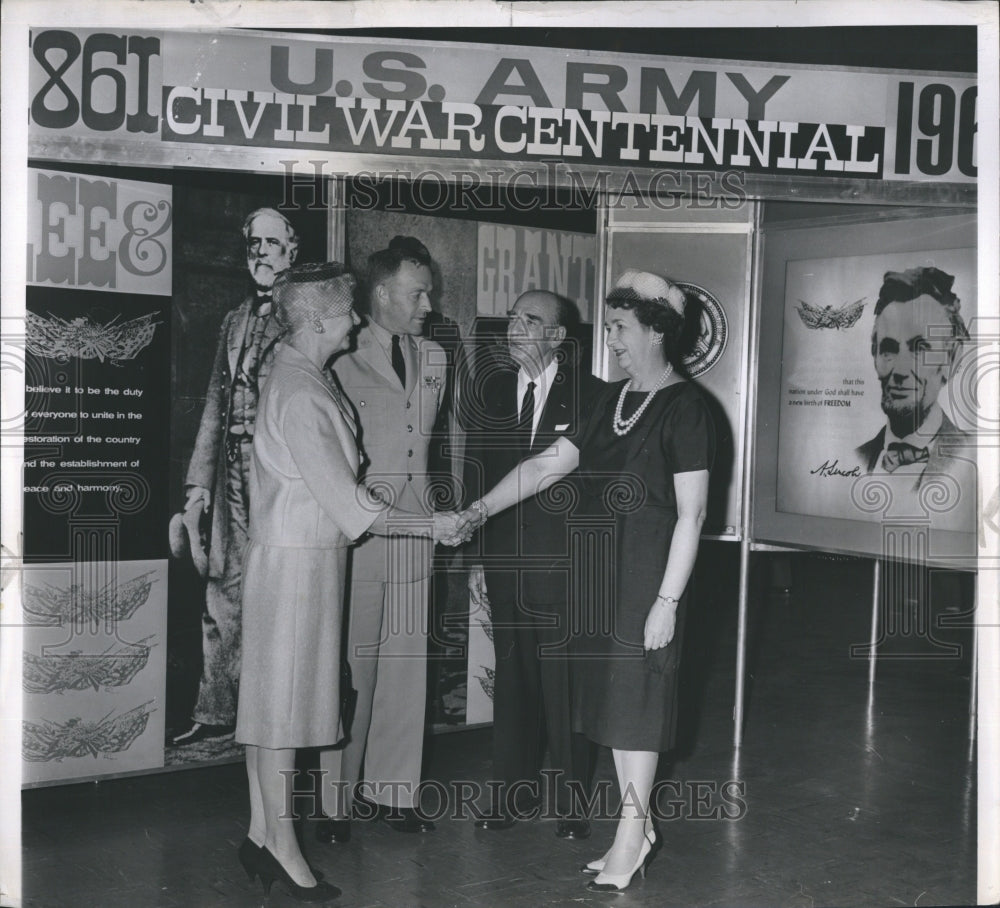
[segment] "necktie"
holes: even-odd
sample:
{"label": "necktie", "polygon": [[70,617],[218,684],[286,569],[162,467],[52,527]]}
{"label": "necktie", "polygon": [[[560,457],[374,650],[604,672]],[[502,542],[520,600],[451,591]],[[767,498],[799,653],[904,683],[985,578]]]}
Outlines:
{"label": "necktie", "polygon": [[526,388],[519,413],[517,432],[523,436],[523,443],[525,447],[530,447],[534,413],[534,394],[535,382],[529,382]]}
{"label": "necktie", "polygon": [[401,384],[405,389],[406,383],[406,368],[400,343],[400,335],[392,335],[391,359],[393,368],[399,378]]}
{"label": "necktie", "polygon": [[889,444],[882,460],[883,469],[891,473],[901,466],[914,463],[922,463],[928,460],[928,450],[925,446],[919,448],[911,444],[900,442],[894,442]]}
{"label": "necktie", "polygon": [[258,294],[254,307],[253,314],[256,316],[261,317],[269,315],[272,309],[272,294],[269,292]]}

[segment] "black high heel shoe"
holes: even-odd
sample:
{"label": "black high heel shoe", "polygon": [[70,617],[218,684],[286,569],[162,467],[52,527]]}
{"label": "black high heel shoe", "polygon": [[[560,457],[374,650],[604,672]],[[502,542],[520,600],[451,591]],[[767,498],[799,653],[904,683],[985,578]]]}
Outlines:
{"label": "black high heel shoe", "polygon": [[[238,849],[238,859],[251,882],[257,877],[259,857],[261,847],[247,837],[240,845]],[[307,861],[311,871],[318,882],[324,879],[324,873]]]}
{"label": "black high heel shoe", "polygon": [[258,871],[257,865],[259,858],[260,847],[247,837],[243,841],[238,848],[238,858],[240,863],[247,874],[251,882],[256,878]]}
{"label": "black high heel shoe", "polygon": [[341,889],[325,881],[318,881],[315,886],[308,887],[297,884],[266,846],[260,848],[256,868],[266,896],[268,895],[275,880],[279,880],[292,898],[302,902],[321,902],[331,900],[341,895]]}

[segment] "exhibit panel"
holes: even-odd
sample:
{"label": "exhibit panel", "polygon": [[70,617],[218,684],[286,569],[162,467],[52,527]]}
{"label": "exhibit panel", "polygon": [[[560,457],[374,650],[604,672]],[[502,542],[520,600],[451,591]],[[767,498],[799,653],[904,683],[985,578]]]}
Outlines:
{"label": "exhibit panel", "polygon": [[81,562],[31,566],[25,572],[24,608],[27,621],[24,629],[22,779],[24,785],[115,775],[163,766],[167,602],[166,561]]}
{"label": "exhibit panel", "polygon": [[[904,209],[889,219],[837,221],[844,213],[828,205],[826,226],[814,217],[805,225],[765,230],[762,284],[754,532],[759,540],[880,557],[888,555],[886,533],[908,528],[920,532],[925,549],[912,555],[946,567],[974,567],[979,490],[975,465],[977,414],[973,396],[979,338],[975,215]],[[883,456],[890,445],[916,441],[916,462],[897,464]]]}
{"label": "exhibit panel", "polygon": [[167,653],[167,556],[164,533],[167,517],[168,410],[173,252],[173,199],[169,185],[32,168],[27,171],[29,190],[25,348],[23,527],[22,779],[28,785],[162,767]]}

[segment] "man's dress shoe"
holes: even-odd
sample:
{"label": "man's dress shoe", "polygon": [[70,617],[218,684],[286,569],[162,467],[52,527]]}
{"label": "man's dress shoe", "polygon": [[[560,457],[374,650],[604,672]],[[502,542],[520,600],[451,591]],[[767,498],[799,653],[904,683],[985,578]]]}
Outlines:
{"label": "man's dress shoe", "polygon": [[591,833],[590,822],[585,819],[559,819],[557,823],[556,834],[557,837],[567,839],[585,839],[589,837]]}
{"label": "man's dress shoe", "polygon": [[215,725],[194,722],[188,730],[172,737],[169,743],[174,746],[185,746],[209,739],[227,736],[234,732],[235,725]]}
{"label": "man's dress shoe", "polygon": [[479,819],[475,821],[475,828],[491,831],[496,831],[508,829],[514,826],[516,822],[516,818],[510,815],[502,814]]}
{"label": "man's dress shoe", "polygon": [[498,811],[475,821],[476,828],[495,831],[509,829],[519,820],[529,820],[537,815],[541,806],[541,799],[531,798],[523,798],[515,805],[513,813]]}
{"label": "man's dress shoe", "polygon": [[316,827],[316,839],[323,843],[346,843],[350,841],[351,835],[351,821],[347,819],[332,819],[328,818],[320,821]]}

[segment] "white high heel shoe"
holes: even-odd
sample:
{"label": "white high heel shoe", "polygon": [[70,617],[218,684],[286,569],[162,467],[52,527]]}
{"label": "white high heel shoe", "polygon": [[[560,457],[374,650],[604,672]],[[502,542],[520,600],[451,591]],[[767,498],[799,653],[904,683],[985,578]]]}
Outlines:
{"label": "white high heel shoe", "polygon": [[[596,876],[602,872],[606,863],[606,857],[602,857],[586,863],[579,868],[579,872],[585,875]],[[657,833],[655,827],[651,826],[644,833],[645,837],[648,842],[651,849],[657,844]]]}
{"label": "white high heel shoe", "polygon": [[644,838],[635,864],[630,872],[616,875],[606,874],[602,871],[595,879],[589,882],[587,886],[588,890],[598,892],[624,892],[631,883],[636,871],[645,879],[646,867],[652,855],[652,846],[648,838]]}

